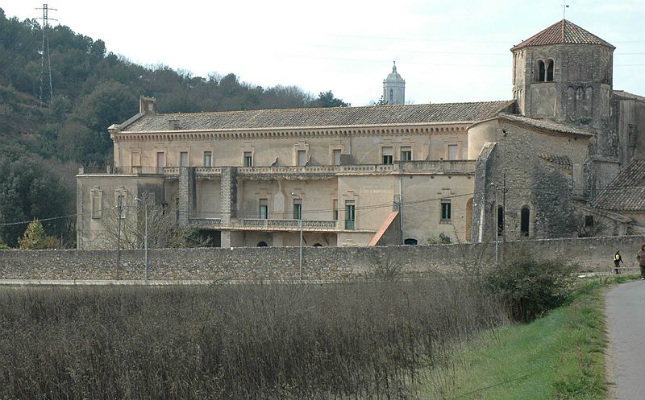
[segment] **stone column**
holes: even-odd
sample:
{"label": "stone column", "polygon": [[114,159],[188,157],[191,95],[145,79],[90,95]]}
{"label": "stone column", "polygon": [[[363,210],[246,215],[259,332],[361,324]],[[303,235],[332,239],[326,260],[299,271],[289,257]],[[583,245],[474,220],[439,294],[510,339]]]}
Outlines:
{"label": "stone column", "polygon": [[[221,223],[223,227],[230,227],[232,219],[236,218],[237,200],[237,167],[223,167],[221,177]],[[235,241],[233,237],[231,237],[231,230],[224,228],[221,232],[221,246],[224,248],[233,246]]]}
{"label": "stone column", "polygon": [[180,167],[179,184],[179,194],[178,217],[178,226],[187,226],[189,223],[189,219],[191,215],[192,207],[195,197],[195,190],[194,167]]}

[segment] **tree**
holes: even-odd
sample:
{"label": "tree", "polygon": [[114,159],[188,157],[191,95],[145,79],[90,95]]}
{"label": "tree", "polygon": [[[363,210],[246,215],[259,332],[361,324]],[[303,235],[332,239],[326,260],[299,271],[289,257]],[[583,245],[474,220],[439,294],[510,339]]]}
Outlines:
{"label": "tree", "polygon": [[[147,210],[148,226],[148,248],[159,248],[202,247],[207,245],[207,241],[202,240],[193,227],[181,227],[176,224],[176,210],[156,205],[148,201],[141,202],[134,200],[124,205],[125,211],[121,210],[117,207],[105,210],[101,219],[103,226],[103,233],[101,238],[106,247],[112,249],[118,246],[123,249],[138,249],[143,248],[145,236],[145,215]],[[145,199],[148,197],[145,193],[141,196]]]}
{"label": "tree", "polygon": [[18,240],[20,249],[51,249],[60,247],[59,243],[54,237],[46,235],[41,222],[36,219],[30,223],[24,233],[22,238]]}
{"label": "tree", "polygon": [[326,92],[321,92],[317,100],[313,102],[315,107],[321,107],[325,108],[330,107],[347,107],[352,105],[344,102],[340,99],[336,98],[331,90]]}

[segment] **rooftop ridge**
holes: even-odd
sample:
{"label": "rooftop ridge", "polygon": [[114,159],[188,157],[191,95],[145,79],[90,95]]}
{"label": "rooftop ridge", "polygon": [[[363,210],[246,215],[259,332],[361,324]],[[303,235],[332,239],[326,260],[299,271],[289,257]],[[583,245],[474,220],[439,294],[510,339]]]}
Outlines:
{"label": "rooftop ridge", "polygon": [[563,19],[541,31],[511,48],[511,52],[525,47],[561,44],[592,44],[606,46],[615,50],[615,46],[575,24],[565,19]]}

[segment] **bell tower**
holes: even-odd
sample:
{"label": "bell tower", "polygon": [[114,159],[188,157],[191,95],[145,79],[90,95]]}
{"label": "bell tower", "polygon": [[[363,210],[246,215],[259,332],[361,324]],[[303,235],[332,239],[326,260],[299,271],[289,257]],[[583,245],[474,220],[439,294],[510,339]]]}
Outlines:
{"label": "bell tower", "polygon": [[563,19],[512,48],[513,58],[513,94],[517,102],[521,114],[533,118],[549,119],[562,123],[574,124],[583,127],[603,129],[608,122],[610,115],[610,100],[612,88],[613,60],[614,46],[565,19]]}
{"label": "bell tower", "polygon": [[383,94],[382,98],[384,104],[391,105],[405,105],[405,81],[397,71],[395,61],[393,65],[392,71],[383,82]]}

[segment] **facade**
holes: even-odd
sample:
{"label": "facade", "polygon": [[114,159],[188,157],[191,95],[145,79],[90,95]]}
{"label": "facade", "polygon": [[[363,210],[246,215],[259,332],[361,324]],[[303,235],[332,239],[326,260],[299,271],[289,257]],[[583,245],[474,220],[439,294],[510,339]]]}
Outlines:
{"label": "facade", "polygon": [[179,227],[193,227],[212,238],[215,246],[298,246],[301,234],[304,246],[357,246],[399,244],[426,244],[440,241],[477,242],[505,239],[565,237],[578,234],[571,227],[571,216],[578,212],[585,217],[601,211],[591,203],[600,191],[641,152],[640,145],[624,145],[625,139],[637,144],[642,135],[644,115],[640,97],[621,92],[614,95],[611,79],[613,46],[565,19],[512,48],[514,64],[512,100],[470,103],[404,105],[405,82],[394,68],[383,84],[385,100],[392,105],[314,109],[270,110],[184,114],[158,114],[154,98],[141,98],[139,113],[123,123],[108,128],[114,144],[114,169],[97,173],[83,170],[78,176],[78,206],[77,241],[79,248],[112,247],[114,237],[136,246],[141,242],[141,207]]}

